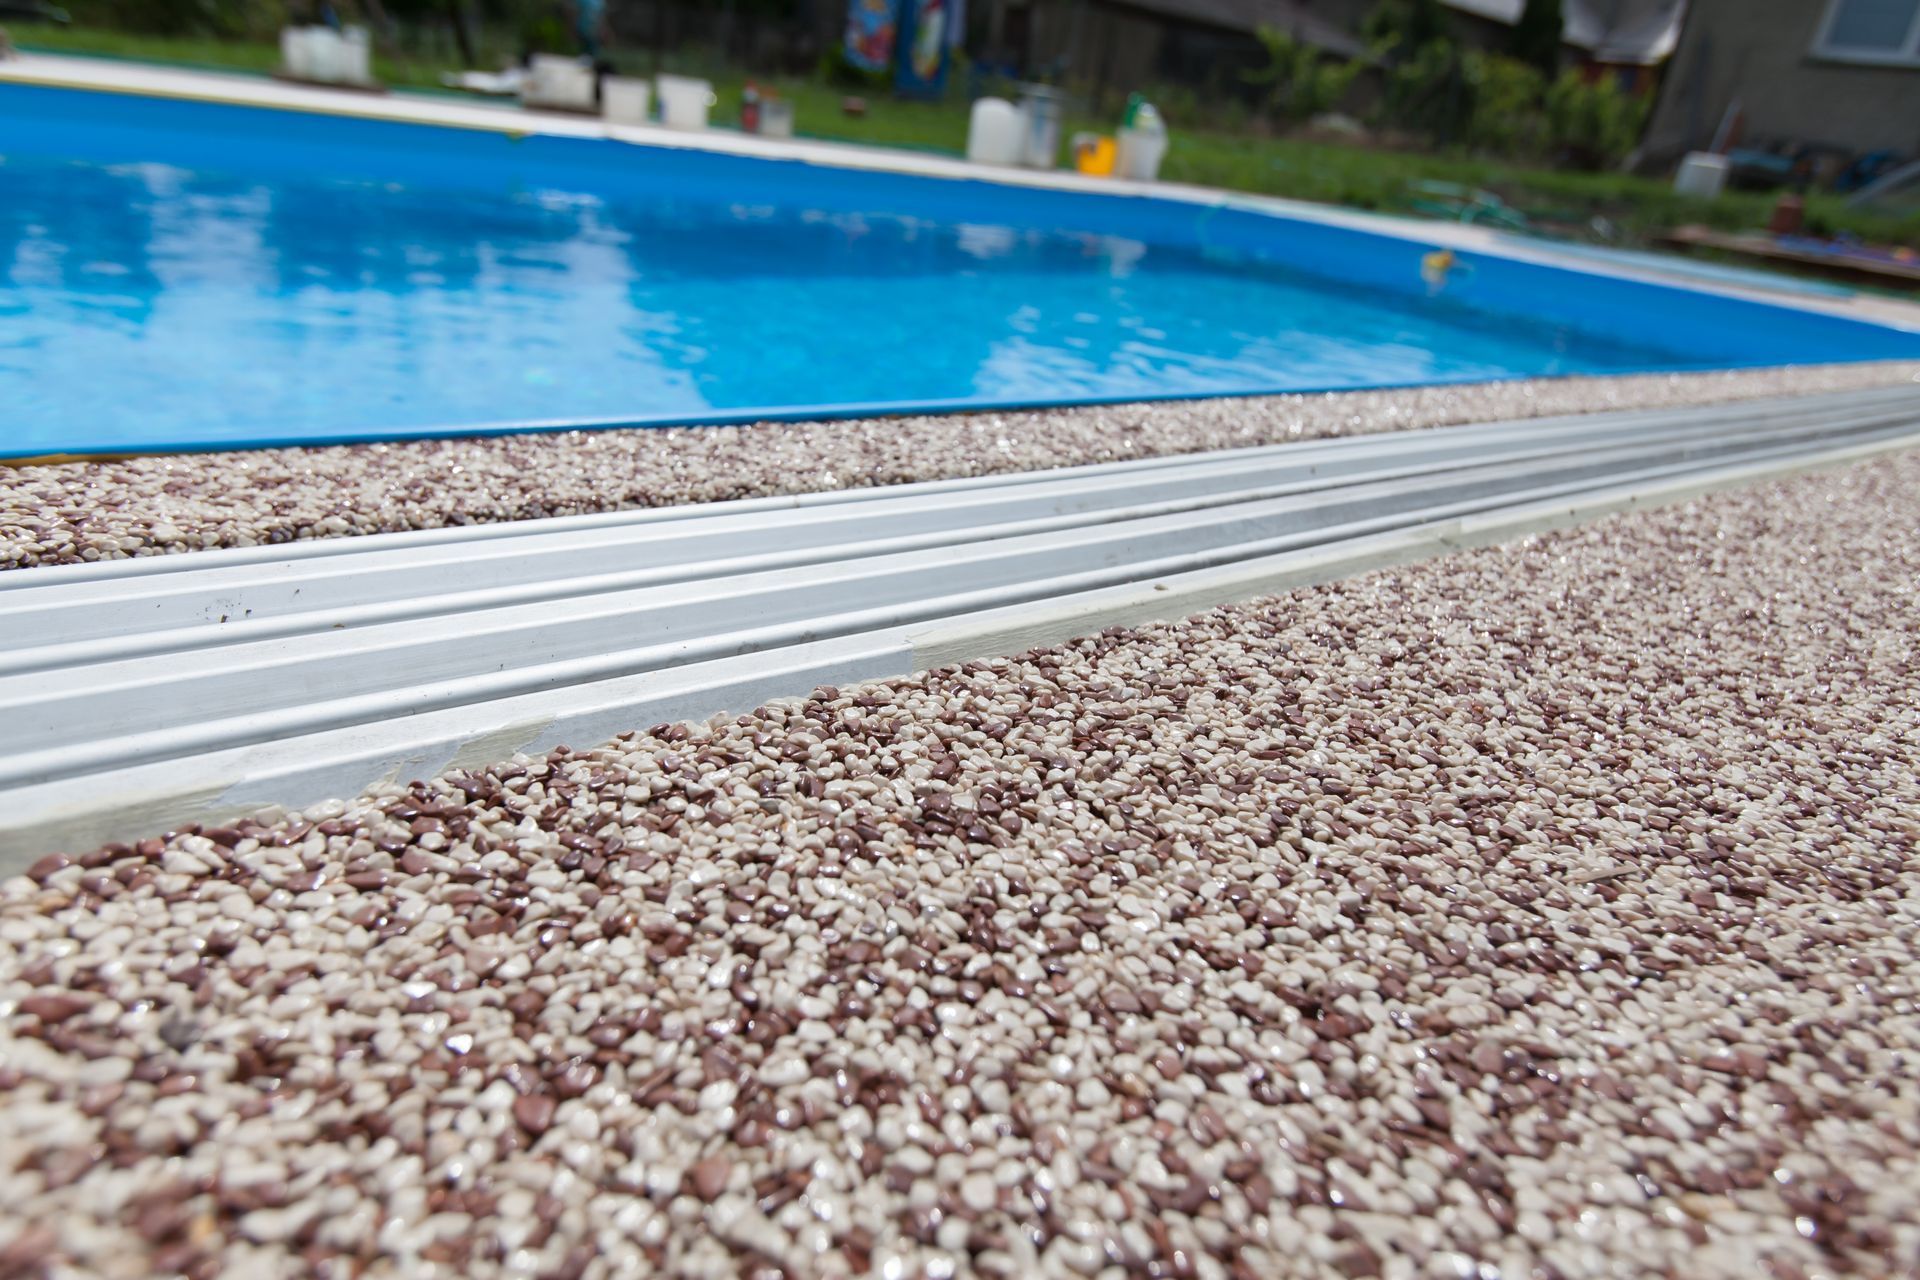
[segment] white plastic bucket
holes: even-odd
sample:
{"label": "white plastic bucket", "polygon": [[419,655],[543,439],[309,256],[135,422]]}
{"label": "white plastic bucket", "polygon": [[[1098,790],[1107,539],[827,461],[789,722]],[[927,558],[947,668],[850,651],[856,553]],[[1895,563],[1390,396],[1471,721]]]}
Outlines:
{"label": "white plastic bucket", "polygon": [[793,102],[783,99],[772,99],[762,103],[761,108],[759,132],[764,136],[776,138],[791,138],[794,133],[795,110]]}
{"label": "white plastic bucket", "polygon": [[331,29],[319,26],[304,26],[282,29],[281,40],[283,70],[290,78],[326,83],[336,78],[335,66],[341,60],[335,53],[341,39]]}
{"label": "white plastic bucket", "polygon": [[1168,147],[1168,135],[1163,131],[1149,131],[1134,129],[1121,129],[1117,136],[1117,154],[1116,173],[1121,178],[1136,181],[1155,181]]}
{"label": "white plastic bucket", "polygon": [[1023,155],[1025,136],[1024,118],[1020,110],[1011,103],[1003,99],[989,97],[976,100],[972,106],[966,153],[969,160],[976,163],[1003,165],[1019,164]]}
{"label": "white plastic bucket", "polygon": [[336,47],[336,82],[363,85],[372,83],[370,38],[366,27],[354,26],[346,28]]}
{"label": "white plastic bucket", "polygon": [[1673,189],[1677,194],[1713,198],[1723,194],[1731,166],[1726,156],[1707,152],[1691,152],[1684,157],[1675,174]]}
{"label": "white plastic bucket", "polygon": [[326,27],[309,28],[308,38],[311,79],[326,83],[336,83],[343,79],[347,54],[344,40],[336,31]]}
{"label": "white plastic bucket", "polygon": [[280,33],[280,46],[282,69],[285,75],[299,79],[310,78],[310,67],[311,61],[308,51],[307,29],[302,27],[285,27]]}
{"label": "white plastic bucket", "polygon": [[611,76],[601,80],[601,113],[610,121],[621,123],[644,123],[648,119],[652,87],[650,82],[644,79]]}
{"label": "white plastic bucket", "polygon": [[663,74],[655,79],[660,102],[662,123],[670,127],[684,129],[703,129],[707,127],[709,112],[716,100],[710,82],[695,78]]}
{"label": "white plastic bucket", "polygon": [[1055,167],[1059,155],[1064,98],[1059,91],[1043,85],[1025,85],[1022,89],[1021,111],[1026,129],[1024,151],[1020,161],[1031,168],[1048,169]]}
{"label": "white plastic bucket", "polygon": [[548,54],[537,54],[532,57],[523,93],[523,101],[529,106],[591,112],[595,107],[595,74],[592,67],[574,58]]}

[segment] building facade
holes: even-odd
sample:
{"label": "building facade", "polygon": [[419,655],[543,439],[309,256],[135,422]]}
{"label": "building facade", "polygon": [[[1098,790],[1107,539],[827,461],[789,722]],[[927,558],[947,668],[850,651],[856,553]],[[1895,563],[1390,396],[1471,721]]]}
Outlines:
{"label": "building facade", "polygon": [[1709,146],[1730,121],[1732,140],[1752,145],[1805,144],[1853,153],[1885,150],[1909,156],[1920,154],[1920,0],[1694,0],[1642,147],[1651,162]]}

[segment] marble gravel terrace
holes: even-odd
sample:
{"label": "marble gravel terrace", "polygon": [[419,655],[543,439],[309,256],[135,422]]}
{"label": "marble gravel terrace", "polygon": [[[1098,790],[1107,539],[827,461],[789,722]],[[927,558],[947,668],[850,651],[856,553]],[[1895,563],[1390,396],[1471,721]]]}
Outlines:
{"label": "marble gravel terrace", "polygon": [[1403,429],[1605,410],[1675,407],[1762,396],[1839,390],[1920,380],[1920,362],[1882,362],[1711,373],[1530,380],[1347,393],[1147,403],[1070,409],[727,427],[617,430],[152,457],[70,464],[0,467],[0,569],[381,532],[516,520],[981,475]]}
{"label": "marble gravel terrace", "polygon": [[1920,453],[1914,453],[996,661],[859,687],[398,788],[293,816],[48,858],[0,891],[0,1275],[121,1277],[1136,1276],[1159,1277],[1896,1277],[1920,1262]]}

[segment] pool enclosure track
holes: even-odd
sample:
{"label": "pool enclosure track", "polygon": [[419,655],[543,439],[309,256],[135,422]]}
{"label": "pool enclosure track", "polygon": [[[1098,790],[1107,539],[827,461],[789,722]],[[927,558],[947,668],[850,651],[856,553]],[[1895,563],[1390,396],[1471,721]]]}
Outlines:
{"label": "pool enclosure track", "polygon": [[1407,432],[975,479],[18,571],[0,576],[0,706],[11,748],[0,761],[0,873],[44,852],[354,793],[368,785],[565,744],[579,748],[663,721],[736,711],[812,688],[999,654],[1592,517],[1602,513],[1920,444],[1920,386],[1669,410],[1609,413]]}

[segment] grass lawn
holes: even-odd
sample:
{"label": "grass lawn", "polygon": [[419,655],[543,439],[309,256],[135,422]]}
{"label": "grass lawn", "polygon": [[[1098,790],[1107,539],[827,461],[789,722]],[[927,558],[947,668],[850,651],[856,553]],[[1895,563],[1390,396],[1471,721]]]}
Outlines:
{"label": "grass lawn", "polygon": [[[228,70],[270,74],[280,65],[278,43],[185,36],[154,36],[128,33],[96,26],[12,25],[14,43],[23,50],[120,58],[212,70]],[[381,82],[395,87],[440,88],[440,73],[451,68],[440,62],[391,57],[376,51],[373,72]]]}
{"label": "grass lawn", "polygon": [[[1486,188],[1536,219],[1576,228],[1586,237],[1640,245],[1662,229],[1690,221],[1736,231],[1764,226],[1774,195],[1733,192],[1711,201],[1675,195],[1665,181],[1612,172],[1588,173],[1509,163],[1468,154],[1396,151],[1295,139],[1187,130],[1170,120],[1175,137],[1162,174],[1170,180],[1389,212],[1410,212],[1411,184],[1427,179]],[[966,140],[967,104],[956,94],[941,102],[902,102],[881,94],[866,94],[870,109],[864,117],[847,116],[840,108],[847,91],[809,79],[775,79],[772,86],[795,102],[798,131],[817,138],[960,153]],[[16,26],[15,42],[25,49],[113,56],[202,67],[268,73],[278,64],[278,48],[271,43],[143,36],[94,27]],[[1819,233],[1850,232],[1874,241],[1920,244],[1920,217],[1903,221],[1853,214],[1839,197],[1821,193],[1808,197],[1808,226]],[[439,88],[444,62],[375,54],[375,75],[395,87]],[[707,68],[721,101],[714,118],[722,124],[733,118],[744,76]],[[652,68],[649,54],[635,50],[614,55],[640,74]],[[1068,119],[1067,130],[1112,128],[1112,121]],[[1603,218],[1611,230],[1603,235],[1590,229],[1594,218]],[[702,70],[670,57],[667,69]]]}

